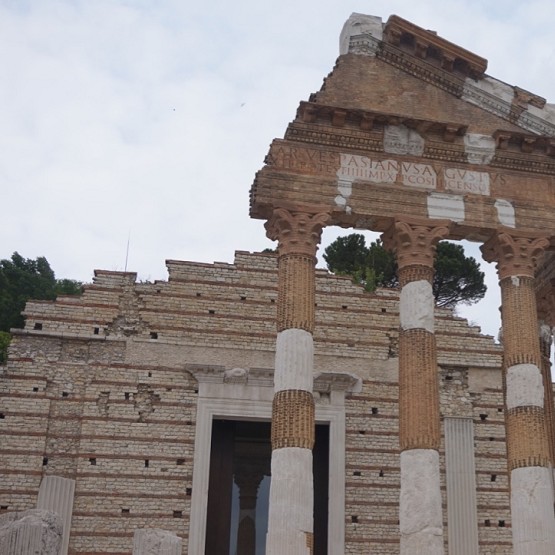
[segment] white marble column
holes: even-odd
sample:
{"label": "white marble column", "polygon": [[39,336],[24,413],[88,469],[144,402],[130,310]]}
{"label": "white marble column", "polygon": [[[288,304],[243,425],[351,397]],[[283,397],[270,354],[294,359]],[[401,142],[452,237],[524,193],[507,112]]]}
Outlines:
{"label": "white marble column", "polygon": [[182,540],[178,536],[171,532],[162,529],[152,528],[142,528],[135,530],[134,534],[133,549],[132,555],[181,555],[182,551]]}
{"label": "white marble column", "polygon": [[281,209],[276,209],[271,220],[265,225],[270,239],[278,240],[278,282],[277,331],[272,419],[272,451],[268,527],[266,546],[266,555],[310,555],[313,551],[313,487],[312,454],[315,431],[313,387],[313,340],[315,293],[315,274],[316,252],[323,226],[328,219],[327,213],[309,214]]}
{"label": "white marble column", "polygon": [[432,288],[436,242],[448,235],[449,223],[441,220],[396,219],[383,237],[384,246],[395,253],[398,264],[401,289],[400,302],[399,363],[399,422],[401,485],[399,511],[401,555],[444,555],[442,499],[440,485],[440,465],[439,456],[440,436],[439,387],[434,322],[435,303]]}
{"label": "white marble column", "polygon": [[62,539],[63,528],[60,516],[54,512],[38,509],[32,509],[25,511],[7,513],[0,515],[0,554],[5,555],[59,555]]}

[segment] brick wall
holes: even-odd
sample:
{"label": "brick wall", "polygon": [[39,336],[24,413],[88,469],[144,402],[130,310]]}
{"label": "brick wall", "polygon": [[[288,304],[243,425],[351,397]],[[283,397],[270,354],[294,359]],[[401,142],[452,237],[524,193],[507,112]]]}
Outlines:
{"label": "brick wall", "polygon": [[[78,297],[62,297],[54,302],[28,302],[26,328],[15,335],[8,364],[0,377],[1,399],[0,505],[5,512],[35,507],[41,477],[52,474],[77,480],[70,544],[70,553],[130,553],[135,527],[159,527],[181,535],[186,554],[192,481],[196,415],[197,381],[184,368],[194,364],[249,368],[273,368],[277,263],[274,255],[237,252],[234,264],[208,264],[168,261],[169,281],[135,283],[135,274],[97,271],[94,282]],[[347,279],[317,270],[315,371],[351,372],[363,379],[362,391],[346,398],[346,553],[398,553],[398,517],[399,473],[397,383],[398,299],[396,290],[379,290],[371,295]],[[500,369],[501,349],[494,341],[447,310],[436,311],[442,415],[473,417],[475,426],[479,534],[483,553],[510,553],[510,522]]]}

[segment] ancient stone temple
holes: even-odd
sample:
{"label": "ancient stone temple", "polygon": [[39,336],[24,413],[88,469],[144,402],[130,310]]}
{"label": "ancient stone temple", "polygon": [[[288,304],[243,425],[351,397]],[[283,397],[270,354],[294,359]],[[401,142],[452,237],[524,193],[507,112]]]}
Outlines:
{"label": "ancient stone temple", "polygon": [[[555,109],[539,96],[486,75],[488,61],[394,15],[387,20],[353,13],[341,33],[339,59],[320,90],[303,103],[281,139],[275,139],[251,190],[251,217],[264,220],[268,236],[277,242],[277,254],[236,252],[234,262],[208,264],[169,260],[167,281],[136,283],[136,274],[98,270],[81,296],[26,304],[26,329],[15,331],[7,365],[1,371],[0,553],[122,554],[255,555],[437,555],[553,555],[555,548],[553,465],[555,450],[550,354],[555,310],[555,182]],[[497,264],[502,300],[501,344],[448,310],[435,307],[431,288],[436,244],[443,239],[480,242],[484,259]],[[400,288],[368,293],[350,280],[315,268],[321,233],[326,225],[377,231],[398,260]]]}

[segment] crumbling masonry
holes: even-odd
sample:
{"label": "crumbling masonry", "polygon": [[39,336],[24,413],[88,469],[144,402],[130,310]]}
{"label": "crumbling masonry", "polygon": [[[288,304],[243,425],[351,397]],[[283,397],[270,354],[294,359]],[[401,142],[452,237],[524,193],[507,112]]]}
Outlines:
{"label": "crumbling masonry", "polygon": [[[302,102],[283,139],[275,139],[251,189],[251,216],[265,221],[268,236],[277,242],[278,254],[236,252],[234,264],[168,261],[168,281],[139,284],[132,273],[98,271],[81,296],[26,304],[26,329],[15,332],[8,363],[0,375],[1,400],[0,545],[42,545],[65,554],[218,554],[237,550],[244,555],[352,554],[551,555],[555,552],[555,518],[553,508],[554,412],[550,357],[555,308],[555,217],[555,108],[538,96],[488,77],[486,60],[394,15],[385,24],[379,18],[353,14],[342,31],[338,61],[319,92]],[[433,303],[431,288],[436,244],[443,239],[481,242],[484,259],[497,265],[502,298],[502,344]],[[381,232],[384,245],[398,257],[400,289],[367,293],[349,280],[315,268],[322,228],[333,225]]]}

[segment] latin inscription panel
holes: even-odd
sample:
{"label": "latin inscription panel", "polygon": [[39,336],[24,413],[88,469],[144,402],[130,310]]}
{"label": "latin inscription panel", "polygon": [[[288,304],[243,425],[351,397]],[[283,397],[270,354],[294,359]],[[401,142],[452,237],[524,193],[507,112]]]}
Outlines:
{"label": "latin inscription panel", "polygon": [[341,164],[336,176],[342,181],[353,181],[358,180],[367,181],[378,184],[401,184],[407,186],[429,189],[435,189],[437,185],[437,176],[434,168],[430,165],[388,159],[384,160],[377,160],[364,156],[341,154],[340,160]]}
{"label": "latin inscription panel", "polygon": [[444,178],[444,182],[445,190],[461,194],[477,194],[490,196],[490,177],[489,173],[485,172],[472,171],[458,168],[447,168],[443,170]]}
{"label": "latin inscription panel", "polygon": [[349,154],[317,147],[292,146],[289,142],[282,140],[275,140],[272,145],[266,161],[267,167],[276,170],[282,170],[305,174],[326,176],[342,183],[366,182],[382,185],[399,185],[417,189],[443,191],[458,195],[476,195],[500,198],[518,199],[555,205],[555,191],[549,178],[508,172],[477,171],[463,166],[459,167],[446,166],[440,162],[435,161],[431,164],[402,160],[398,158]]}

